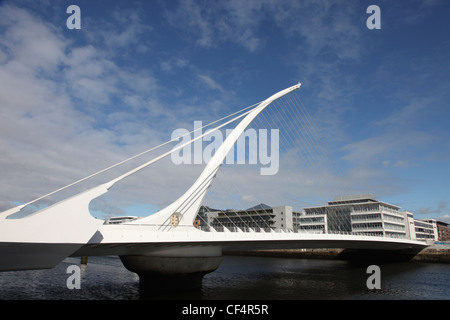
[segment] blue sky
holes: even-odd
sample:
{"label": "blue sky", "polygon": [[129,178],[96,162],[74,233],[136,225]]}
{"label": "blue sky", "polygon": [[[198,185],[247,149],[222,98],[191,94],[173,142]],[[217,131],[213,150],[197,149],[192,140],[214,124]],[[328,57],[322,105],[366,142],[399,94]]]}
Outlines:
{"label": "blue sky", "polygon": [[[0,187],[0,207],[5,209],[18,202],[25,202],[167,140],[175,128],[191,128],[194,120],[211,121],[259,101],[284,88],[302,82],[301,99],[311,112],[321,136],[326,141],[347,181],[358,185],[359,190],[411,211],[419,218],[449,217],[450,213],[450,77],[449,1],[425,1],[279,1],[271,0],[251,1],[50,1],[3,1],[0,5],[0,165],[3,183]],[[124,187],[143,189],[150,183],[155,186],[163,185],[169,171],[187,184],[200,172],[197,167],[187,170],[162,166],[148,175],[152,180],[132,180]],[[171,193],[158,194],[154,200],[151,195],[118,203],[119,209],[112,209],[104,202],[99,203],[99,211],[123,214],[123,208],[151,207],[158,208],[173,197]],[[74,3],[81,8],[81,30],[68,30],[66,8]],[[366,8],[374,3],[381,8],[381,30],[368,30]]]}

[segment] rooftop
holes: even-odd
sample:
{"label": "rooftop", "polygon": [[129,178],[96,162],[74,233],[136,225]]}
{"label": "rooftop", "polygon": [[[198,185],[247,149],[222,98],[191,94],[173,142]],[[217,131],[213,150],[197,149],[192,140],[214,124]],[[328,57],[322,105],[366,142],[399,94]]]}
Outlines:
{"label": "rooftop", "polygon": [[[376,200],[375,200],[373,195],[371,194],[362,194],[360,195],[359,195],[336,196],[333,201],[328,201],[328,206],[350,205],[355,204],[356,204],[379,203],[396,209],[400,209],[400,207],[395,205],[390,204],[382,201]],[[304,209],[320,208],[325,206],[315,206],[317,207],[312,207],[306,208]]]}
{"label": "rooftop", "polygon": [[370,199],[371,200],[375,200],[373,194],[363,194],[359,195],[354,195],[340,196],[336,196],[333,201],[333,202],[338,201],[342,201],[361,200],[366,200]]}

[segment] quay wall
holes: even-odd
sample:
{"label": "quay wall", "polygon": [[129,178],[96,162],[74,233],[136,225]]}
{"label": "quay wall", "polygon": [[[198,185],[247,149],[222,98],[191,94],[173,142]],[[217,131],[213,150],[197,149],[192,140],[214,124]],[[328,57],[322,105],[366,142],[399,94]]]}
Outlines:
{"label": "quay wall", "polygon": [[[328,249],[285,249],[263,250],[239,251],[228,251],[223,253],[226,255],[256,256],[275,257],[295,258],[312,259],[343,259],[347,256],[345,249]],[[434,244],[424,249],[417,253],[414,253],[408,260],[412,261],[446,263],[450,263],[450,243],[448,244]]]}

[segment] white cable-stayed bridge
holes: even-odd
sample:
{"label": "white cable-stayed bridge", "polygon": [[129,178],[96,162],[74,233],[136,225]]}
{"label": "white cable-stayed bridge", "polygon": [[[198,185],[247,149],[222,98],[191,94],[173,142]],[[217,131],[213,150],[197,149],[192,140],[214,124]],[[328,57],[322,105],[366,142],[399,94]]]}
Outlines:
{"label": "white cable-stayed bridge", "polygon": [[[65,187],[26,203],[0,213],[0,271],[52,268],[68,256],[92,256],[113,255],[120,256],[126,268],[139,274],[141,281],[152,284],[157,279],[191,279],[191,284],[197,285],[205,273],[215,270],[219,266],[224,251],[268,249],[321,248],[340,248],[393,251],[425,248],[425,243],[408,239],[372,236],[368,234],[296,232],[288,229],[274,229],[269,226],[256,228],[246,220],[232,228],[228,227],[215,228],[211,225],[207,231],[195,227],[194,223],[211,185],[228,155],[241,135],[262,112],[271,105],[277,110],[276,117],[283,116],[291,121],[303,115],[292,111],[299,103],[289,95],[301,88],[299,84],[278,92],[260,103],[244,109],[212,123],[206,126],[216,125],[214,129],[197,136],[111,180],[22,218],[10,218],[16,213],[35,202],[146,153],[154,148],[91,175]],[[93,218],[88,205],[95,199],[107,193],[115,184],[211,133],[239,120],[239,122],[217,149],[195,182],[177,199],[159,211],[148,216],[117,224],[107,224],[104,220]],[[299,150],[321,150],[321,146],[304,133],[315,129],[308,121],[296,125],[286,121],[280,131],[288,132],[286,136],[289,143],[282,142],[279,149],[291,153],[296,143],[301,143]],[[327,173],[313,167],[331,155],[325,154],[322,159],[314,152],[306,152],[305,156],[311,158],[309,170],[322,173],[328,184],[333,184]],[[256,219],[253,215],[248,215],[249,219]],[[287,105],[288,109],[284,110],[282,105]],[[278,179],[275,174],[271,179]]]}

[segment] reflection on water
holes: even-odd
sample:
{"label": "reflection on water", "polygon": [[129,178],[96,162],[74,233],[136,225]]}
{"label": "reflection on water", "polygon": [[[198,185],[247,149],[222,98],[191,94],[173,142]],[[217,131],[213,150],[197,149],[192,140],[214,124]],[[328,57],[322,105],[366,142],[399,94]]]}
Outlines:
{"label": "reflection on water", "polygon": [[381,290],[369,290],[366,286],[366,280],[370,275],[366,273],[367,265],[335,260],[294,259],[258,257],[237,257],[227,256],[216,271],[205,276],[202,289],[192,292],[150,294],[140,288],[138,276],[124,268],[118,257],[90,257],[87,265],[81,265],[81,290],[69,290],[65,284],[70,274],[66,273],[68,265],[79,264],[79,258],[68,258],[51,270],[40,270],[0,273],[0,299],[103,299],[112,300],[123,299],[127,300],[150,299],[190,299],[225,300],[248,299],[281,299],[285,300],[324,299],[450,299],[450,267],[445,264],[417,263],[394,263],[381,265]]}

